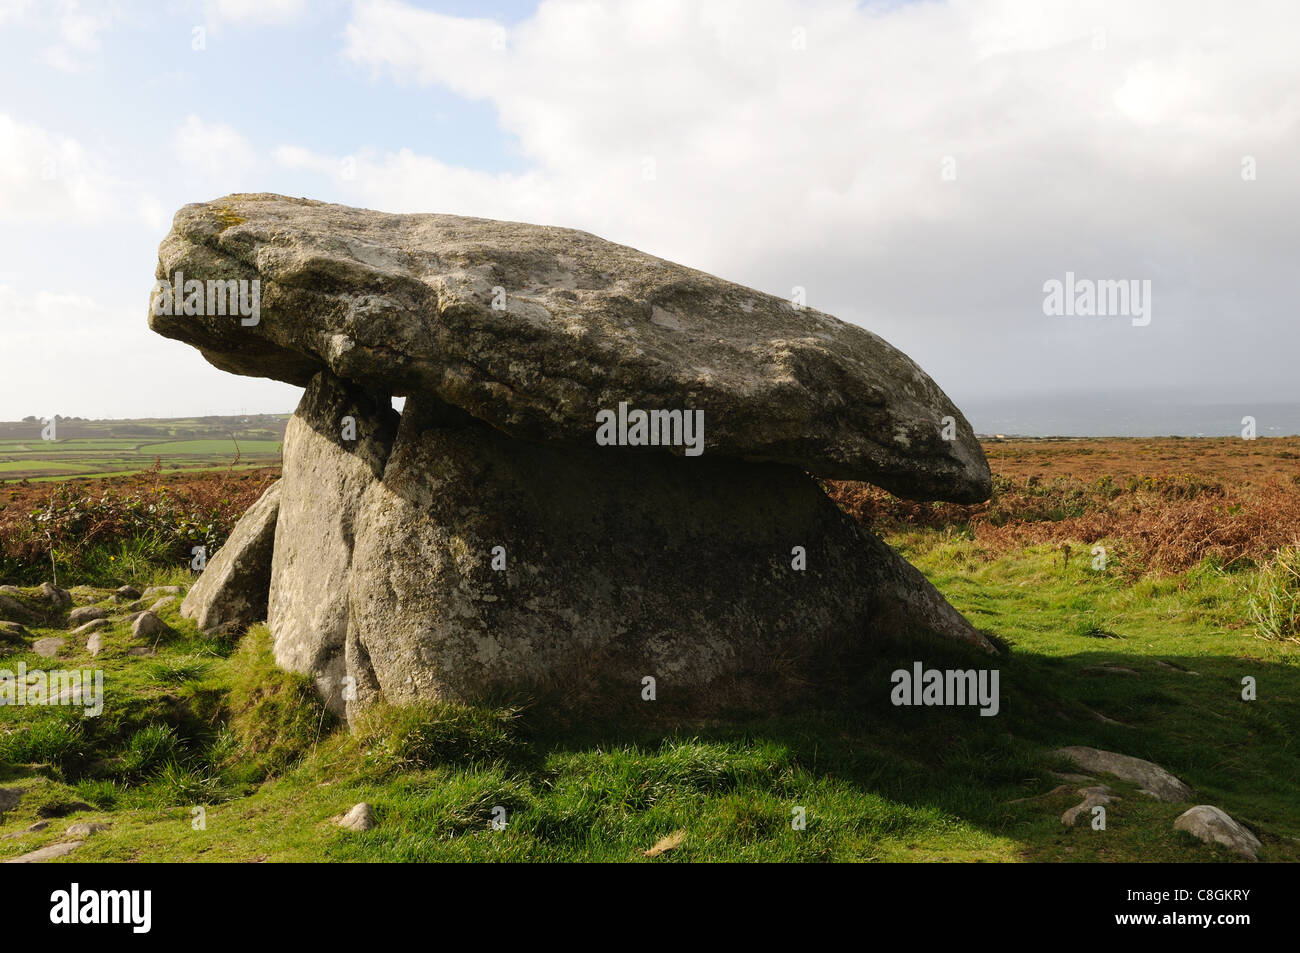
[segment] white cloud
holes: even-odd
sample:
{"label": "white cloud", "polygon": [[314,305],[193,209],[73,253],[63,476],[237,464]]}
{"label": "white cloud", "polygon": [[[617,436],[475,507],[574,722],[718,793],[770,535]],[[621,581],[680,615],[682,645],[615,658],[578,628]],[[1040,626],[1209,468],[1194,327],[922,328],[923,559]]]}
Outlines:
{"label": "white cloud", "polygon": [[42,53],[42,60],[48,65],[67,72],[75,72],[87,68],[101,47],[100,34],[114,23],[118,15],[114,4],[94,4],[88,9],[75,0],[63,0],[58,7],[56,22],[59,38],[58,42],[45,48]]}
{"label": "white cloud", "polygon": [[180,165],[180,173],[191,183],[201,182],[210,191],[217,194],[239,191],[239,183],[258,165],[258,158],[246,138],[231,126],[219,123],[208,123],[195,114],[190,114],[174,135],[172,143],[173,154]]}
{"label": "white cloud", "polygon": [[288,24],[300,18],[309,9],[305,0],[208,0],[207,9],[209,22],[225,22],[259,26]]}
{"label": "white cloud", "polygon": [[7,221],[35,221],[39,222],[76,221],[83,222],[100,220],[112,210],[117,183],[104,171],[103,164],[75,139],[53,134],[36,125],[22,123],[0,112],[0,216]]}
{"label": "white cloud", "polygon": [[[459,168],[409,150],[356,150],[354,175],[343,174],[342,158],[284,148],[276,156],[283,165],[326,175],[340,198],[394,211],[437,210],[575,226],[784,295],[795,284],[807,286],[810,304],[876,328],[944,376],[1025,384],[1188,377],[1185,361],[1213,356],[1204,339],[1239,334],[1209,302],[1231,296],[1252,317],[1264,318],[1279,307],[1278,281],[1295,250],[1287,225],[1300,214],[1300,183],[1285,170],[1300,147],[1300,68],[1286,39],[1300,26],[1300,7],[1265,3],[1237,7],[1230,22],[1216,3],[1017,3],[989,0],[865,7],[853,2],[713,2],[543,3],[533,17],[510,27],[485,19],[448,17],[392,0],[362,0],[345,32],[345,58],[382,80],[441,86],[491,105],[530,167],[524,174],[493,174]],[[1157,317],[1142,336],[1117,337],[1113,326],[1052,323],[1041,315],[1042,283],[1069,270],[1106,277],[1154,279]],[[1239,175],[1242,155],[1258,157],[1260,180],[1246,184]],[[956,179],[941,176],[948,157]]]}
{"label": "white cloud", "polygon": [[13,21],[21,20],[31,6],[31,0],[0,0],[0,25]]}

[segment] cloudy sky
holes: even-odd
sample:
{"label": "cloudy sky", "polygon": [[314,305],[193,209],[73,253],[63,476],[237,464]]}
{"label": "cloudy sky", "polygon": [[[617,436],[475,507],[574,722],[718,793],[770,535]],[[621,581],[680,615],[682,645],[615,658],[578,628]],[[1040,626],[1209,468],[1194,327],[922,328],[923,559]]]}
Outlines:
{"label": "cloudy sky", "polygon": [[[298,389],[217,372],[188,347],[149,333],[145,315],[158,244],[178,206],[236,191],[273,191],[392,211],[437,211],[575,227],[784,297],[803,286],[809,305],[869,327],[913,356],[960,405],[1006,398],[1030,404],[1094,392],[1158,394],[1193,403],[1300,399],[1297,234],[1300,211],[1300,4],[1235,2],[782,2],[778,0],[500,3],[303,0],[0,0],[0,420],[34,414],[103,417],[290,411]],[[1138,326],[1127,316],[1045,315],[1044,284],[1070,271],[1080,279],[1151,281],[1150,323]]]}

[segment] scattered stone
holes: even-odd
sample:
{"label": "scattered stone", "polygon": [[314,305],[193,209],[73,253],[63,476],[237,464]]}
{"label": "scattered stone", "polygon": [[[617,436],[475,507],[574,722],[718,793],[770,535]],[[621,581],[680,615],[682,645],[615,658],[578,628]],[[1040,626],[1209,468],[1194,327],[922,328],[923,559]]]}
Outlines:
{"label": "scattered stone", "polygon": [[181,586],[177,585],[171,585],[167,586],[155,586],[146,588],[142,594],[142,598],[149,599],[161,596],[174,595],[180,595],[183,590]]}
{"label": "scattered stone", "polygon": [[23,795],[23,790],[18,788],[0,788],[0,815],[12,810],[17,806]]}
{"label": "scattered stone", "polygon": [[1085,771],[1111,774],[1118,778],[1138,784],[1141,791],[1161,801],[1175,803],[1191,800],[1194,794],[1191,788],[1159,766],[1148,761],[1125,755],[1083,746],[1071,746],[1059,749],[1054,753],[1067,759]]}
{"label": "scattered stone", "polygon": [[114,599],[120,602],[128,602],[141,598],[141,594],[139,590],[129,585],[125,585],[114,591]]}
{"label": "scattered stone", "polygon": [[1252,861],[1257,860],[1262,844],[1254,834],[1219,808],[1211,805],[1197,805],[1186,811],[1175,820],[1173,829],[1187,831],[1207,843],[1216,843]]}
{"label": "scattered stone", "polygon": [[43,658],[54,658],[66,643],[66,639],[59,637],[47,637],[37,640],[32,647],[34,652],[39,656]]}
{"label": "scattered stone", "polygon": [[151,646],[135,646],[127,649],[127,655],[133,657],[152,657],[156,655],[156,650]]}
{"label": "scattered stone", "polygon": [[37,833],[44,830],[49,827],[49,821],[38,821],[21,831],[11,833],[0,836],[0,840],[6,840],[17,839],[32,833]]}
{"label": "scattered stone", "polygon": [[1062,824],[1068,827],[1073,827],[1080,816],[1085,815],[1090,819],[1093,808],[1111,803],[1120,799],[1113,796],[1109,787],[1105,785],[1098,785],[1078,789],[1078,794],[1084,798],[1082,802],[1066,810],[1061,817]]}
{"label": "scattered stone", "polygon": [[0,620],[22,623],[31,623],[37,621],[38,617],[13,595],[6,593],[0,593]]}
{"label": "scattered stone", "polygon": [[659,856],[678,847],[684,842],[686,835],[685,830],[678,830],[660,839],[650,848],[642,852],[645,857],[651,858]]}
{"label": "scattered stone", "polygon": [[86,650],[91,657],[95,657],[102,651],[103,647],[102,634],[96,631],[91,633],[86,644]]}
{"label": "scattered stone", "polygon": [[150,639],[170,631],[169,627],[155,614],[149,611],[143,611],[136,616],[132,625],[132,636],[137,639]]}
{"label": "scattered stone", "polygon": [[91,633],[107,627],[111,625],[111,621],[106,617],[92,619],[92,620],[72,630],[70,635],[83,635]]}
{"label": "scattered stone", "polygon": [[68,591],[48,582],[43,582],[40,587],[40,593],[55,609],[60,611],[71,607],[73,602],[72,596]]}
{"label": "scattered stone", "polygon": [[16,622],[0,621],[0,642],[17,642],[31,637],[31,633],[23,626]]}
{"label": "scattered stone", "polygon": [[160,613],[179,601],[179,597],[175,595],[171,595],[161,598],[150,607],[149,611],[155,614]]}
{"label": "scattered stone", "polygon": [[82,841],[75,840],[61,842],[49,845],[23,855],[0,862],[5,863],[36,863],[50,860],[65,856],[82,845]]}
{"label": "scattered stone", "polygon": [[110,825],[105,823],[93,822],[81,822],[69,826],[64,833],[68,836],[84,839],[97,833],[109,829]]}
{"label": "scattered stone", "polygon": [[377,823],[373,809],[369,803],[362,802],[357,804],[345,814],[336,819],[335,823],[339,826],[354,831],[366,831],[375,827]]}
{"label": "scattered stone", "polygon": [[74,628],[94,620],[107,618],[110,614],[108,610],[102,607],[94,606],[87,606],[74,609],[68,614],[68,625]]}

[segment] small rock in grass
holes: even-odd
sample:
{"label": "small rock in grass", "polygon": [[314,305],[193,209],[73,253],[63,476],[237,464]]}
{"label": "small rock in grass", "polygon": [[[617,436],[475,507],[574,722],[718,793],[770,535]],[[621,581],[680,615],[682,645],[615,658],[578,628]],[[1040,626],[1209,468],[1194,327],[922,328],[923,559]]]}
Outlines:
{"label": "small rock in grass", "polygon": [[0,593],[0,620],[12,621],[22,623],[36,621],[36,615],[12,595],[5,593]]}
{"label": "small rock in grass", "polygon": [[50,822],[44,821],[38,821],[21,831],[11,833],[0,836],[0,840],[7,840],[16,839],[32,833],[36,833],[48,828]]}
{"label": "small rock in grass", "polygon": [[120,602],[127,602],[142,598],[140,591],[130,585],[125,585],[114,591],[114,599]]}
{"label": "small rock in grass", "polygon": [[1104,784],[1078,789],[1078,793],[1083,797],[1083,801],[1065,811],[1061,817],[1061,823],[1068,827],[1073,827],[1081,815],[1086,814],[1090,815],[1094,807],[1106,805],[1120,799],[1111,795],[1111,789]]}
{"label": "small rock in grass", "polygon": [[132,636],[138,639],[147,639],[168,632],[169,628],[157,615],[150,611],[143,611],[135,617],[132,627]]}
{"label": "small rock in grass", "polygon": [[0,621],[0,642],[11,641],[15,642],[26,638],[30,638],[30,633],[21,624],[14,622]]}
{"label": "small rock in grass", "polygon": [[68,614],[68,626],[77,627],[87,622],[108,617],[109,613],[105,608],[93,606],[75,608]]}
{"label": "small rock in grass", "polygon": [[39,656],[43,658],[54,658],[66,643],[66,639],[59,637],[48,637],[37,640],[33,645],[33,651]]}
{"label": "small rock in grass", "polygon": [[85,838],[97,833],[108,829],[110,825],[96,822],[82,822],[69,826],[64,835],[81,838]]}
{"label": "small rock in grass", "polygon": [[1084,746],[1072,746],[1058,749],[1055,753],[1066,758],[1085,771],[1111,774],[1121,779],[1139,784],[1142,791],[1161,801],[1173,803],[1192,800],[1193,792],[1186,784],[1159,766],[1151,762],[1125,755]]}
{"label": "small rock in grass", "polygon": [[97,631],[91,633],[86,644],[86,650],[90,656],[95,657],[102,651],[103,647],[102,635]]}
{"label": "small rock in grass", "polygon": [[68,591],[50,583],[46,582],[41,584],[40,589],[41,595],[50,602],[55,609],[60,610],[71,607],[73,601],[71,595]]}
{"label": "small rock in grass", "polygon": [[180,595],[182,591],[182,587],[177,585],[169,586],[155,586],[146,588],[141,596],[145,599],[148,599],[160,596],[171,595]]}
{"label": "small rock in grass", "polygon": [[157,614],[174,604],[178,602],[179,597],[175,595],[169,595],[160,599],[151,606],[149,611]]}
{"label": "small rock in grass", "polygon": [[135,646],[127,649],[127,655],[134,657],[151,657],[156,655],[156,651],[150,646]]}
{"label": "small rock in grass", "polygon": [[14,788],[0,788],[0,815],[16,807],[24,793],[22,789]]}
{"label": "small rock in grass", "polygon": [[1197,805],[1186,811],[1175,820],[1173,829],[1187,831],[1206,843],[1216,843],[1249,860],[1258,860],[1257,855],[1262,846],[1257,837],[1219,808],[1211,805]]}
{"label": "small rock in grass", "polygon": [[108,618],[98,618],[90,621],[72,630],[71,635],[85,635],[107,627],[112,624]]}
{"label": "small rock in grass", "polygon": [[355,831],[366,831],[375,827],[377,823],[372,806],[368,803],[362,802],[357,804],[346,813],[335,821],[338,826]]}
{"label": "small rock in grass", "polygon": [[37,863],[58,858],[67,855],[80,846],[84,842],[77,840],[52,844],[26,854],[0,862],[1,863]]}

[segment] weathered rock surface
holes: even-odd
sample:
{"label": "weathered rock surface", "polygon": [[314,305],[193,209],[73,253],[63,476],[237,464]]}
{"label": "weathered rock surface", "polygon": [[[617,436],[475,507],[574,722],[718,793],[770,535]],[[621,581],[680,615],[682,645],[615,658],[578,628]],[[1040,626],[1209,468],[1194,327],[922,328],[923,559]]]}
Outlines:
{"label": "weathered rock surface", "polygon": [[69,626],[75,628],[95,620],[106,619],[109,615],[109,610],[96,606],[86,606],[73,609],[68,615],[67,622]]}
{"label": "weathered rock surface", "polygon": [[1177,830],[1187,831],[1206,843],[1216,843],[1250,860],[1257,860],[1262,844],[1255,835],[1219,808],[1211,805],[1197,805],[1185,812],[1176,819],[1173,826]]}
{"label": "weathered rock surface", "polygon": [[8,840],[17,839],[32,833],[37,833],[49,827],[49,822],[44,821],[40,821],[34,823],[21,831],[0,835],[0,840]]}
{"label": "weathered rock surface", "polygon": [[[988,649],[987,643],[914,569],[840,511],[806,474],[782,465],[631,457],[612,460],[598,449],[539,448],[519,443],[476,421],[448,422],[412,397],[383,480],[366,489],[351,570],[352,623],[347,666],[363,703],[372,689],[391,701],[433,697],[473,700],[490,688],[531,683],[579,696],[600,679],[638,693],[644,675],[657,678],[663,690],[694,693],[714,684],[720,704],[728,682],[737,691],[844,641],[858,642],[865,631],[937,631]],[[792,547],[804,547],[808,569],[792,569]],[[505,571],[492,568],[494,546],[504,547]]]}
{"label": "weathered rock surface", "polygon": [[1192,789],[1161,767],[1151,762],[1125,755],[1084,746],[1072,746],[1058,749],[1055,753],[1068,759],[1084,771],[1111,774],[1118,778],[1138,784],[1143,792],[1161,801],[1176,803],[1191,800],[1194,795]]}
{"label": "weathered rock surface", "polygon": [[25,863],[37,863],[55,859],[66,856],[82,845],[83,841],[74,840],[51,844],[28,853],[2,861],[0,863],[12,864]]}
{"label": "weathered rock surface", "polygon": [[16,597],[7,593],[0,593],[0,620],[21,623],[31,623],[37,621],[37,615],[29,609]]}
{"label": "weathered rock surface", "polygon": [[23,640],[31,637],[31,635],[25,627],[18,623],[6,621],[0,621],[0,644],[8,643],[17,644]]}
{"label": "weathered rock surface", "polygon": [[365,831],[373,829],[377,822],[372,806],[368,803],[362,802],[357,804],[335,822],[338,826],[355,831]]}
{"label": "weathered rock surface", "polygon": [[0,815],[12,810],[18,805],[24,793],[23,789],[15,788],[0,788]]}
{"label": "weathered rock surface", "polygon": [[109,829],[110,825],[105,823],[93,822],[81,822],[69,826],[64,833],[66,836],[84,839],[98,833]]}
{"label": "weathered rock surface", "polygon": [[443,215],[395,215],[267,194],[244,194],[182,208],[160,248],[157,279],[260,280],[260,320],[249,327],[238,314],[176,314],[156,288],[149,322],[156,332],[192,344],[222,370],[305,385],[323,368],[377,395],[432,395],[516,437],[592,446],[597,411],[619,407],[704,410],[706,454],[786,463],[825,477],[868,480],[905,497],[975,502],[988,498],[991,482],[987,462],[967,420],[916,363],[871,332],[817,311],[574,230]]}
{"label": "weathered rock surface", "polygon": [[71,631],[70,635],[82,635],[97,631],[101,629],[109,627],[112,623],[107,617],[99,617],[78,626]]}
{"label": "weathered rock surface", "polygon": [[47,637],[37,640],[32,646],[34,653],[43,658],[53,658],[57,656],[59,652],[65,644],[66,640],[60,637]]}
{"label": "weathered rock surface", "polygon": [[40,587],[40,593],[51,605],[56,610],[61,610],[71,607],[73,600],[71,595],[68,591],[48,582],[43,582]]}
{"label": "weathered rock surface", "polygon": [[149,639],[170,632],[170,628],[156,615],[149,611],[143,611],[136,616],[132,625],[132,636],[137,639]]}
{"label": "weathered rock surface", "polygon": [[[281,484],[277,480],[244,514],[225,543],[208,562],[205,569],[182,603],[180,614],[193,620],[205,631],[225,627],[241,631],[251,625],[266,620],[276,522],[279,511]],[[176,599],[176,594],[164,594],[150,611],[155,613]],[[154,589],[147,594],[161,594]]]}
{"label": "weathered rock surface", "polygon": [[1087,821],[1091,821],[1093,807],[1106,805],[1120,799],[1115,797],[1107,785],[1095,785],[1078,789],[1078,793],[1083,799],[1079,804],[1075,805],[1063,812],[1061,819],[1062,824],[1068,827],[1074,827],[1081,817]]}
{"label": "weathered rock surface", "polygon": [[[345,654],[348,634],[350,574],[359,511],[366,489],[382,475],[399,419],[387,399],[376,398],[322,373],[312,380],[286,430],[280,507],[276,526],[267,619],[273,636],[276,661],[285,668],[311,674],[334,712],[343,714],[342,679],[346,673]],[[356,440],[345,440],[341,421],[348,416],[355,422]]]}

